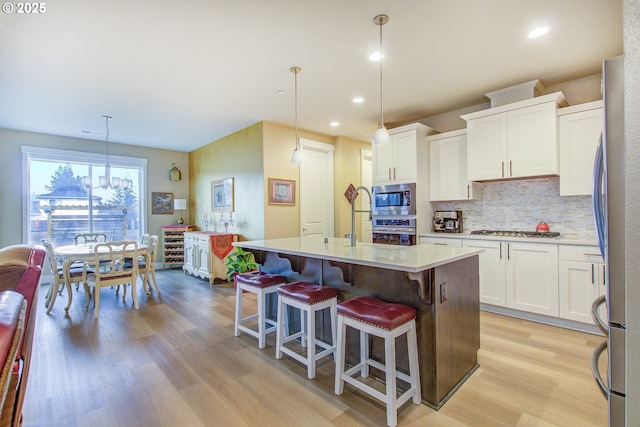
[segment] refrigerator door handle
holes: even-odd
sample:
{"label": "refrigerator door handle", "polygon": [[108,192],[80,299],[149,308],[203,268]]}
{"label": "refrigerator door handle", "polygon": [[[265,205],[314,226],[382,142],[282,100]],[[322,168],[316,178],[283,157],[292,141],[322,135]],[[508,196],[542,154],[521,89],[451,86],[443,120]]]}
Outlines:
{"label": "refrigerator door handle", "polygon": [[603,321],[600,317],[598,313],[600,306],[606,304],[606,298],[604,294],[593,301],[591,311],[591,316],[595,323],[598,328],[604,335],[608,337],[609,333],[608,332],[608,327],[607,323]]}
{"label": "refrigerator door handle", "polygon": [[599,370],[599,361],[600,357],[605,350],[607,350],[608,345],[607,340],[603,340],[601,343],[596,346],[592,354],[591,359],[591,364],[592,374],[597,383],[598,387],[605,398],[608,398],[608,387],[605,382]]}
{"label": "refrigerator door handle", "polygon": [[604,258],[605,243],[604,242],[605,223],[603,200],[603,186],[604,164],[604,156],[603,135],[601,132],[594,163],[592,190],[592,208],[596,232],[601,254]]}

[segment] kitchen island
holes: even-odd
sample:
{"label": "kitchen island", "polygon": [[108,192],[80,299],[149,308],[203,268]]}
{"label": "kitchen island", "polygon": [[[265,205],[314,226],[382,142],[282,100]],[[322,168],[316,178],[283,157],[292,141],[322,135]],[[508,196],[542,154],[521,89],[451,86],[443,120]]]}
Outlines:
{"label": "kitchen island", "polygon": [[[440,408],[477,367],[477,353],[480,344],[479,317],[479,290],[478,249],[418,245],[409,247],[363,243],[350,247],[348,239],[313,237],[290,238],[237,242],[233,244],[253,253],[261,271],[285,276],[288,282],[307,281],[339,289],[339,302],[358,296],[372,296],[388,302],[399,303],[414,307],[417,312],[417,330],[422,402],[436,409]],[[357,334],[347,334],[347,363],[356,364],[358,344]],[[400,340],[396,343],[398,367],[401,371],[408,372],[406,343]],[[383,343],[372,338],[370,352],[373,357],[383,360]],[[318,335],[330,340],[327,319],[318,322]],[[274,301],[270,311],[275,312]]]}

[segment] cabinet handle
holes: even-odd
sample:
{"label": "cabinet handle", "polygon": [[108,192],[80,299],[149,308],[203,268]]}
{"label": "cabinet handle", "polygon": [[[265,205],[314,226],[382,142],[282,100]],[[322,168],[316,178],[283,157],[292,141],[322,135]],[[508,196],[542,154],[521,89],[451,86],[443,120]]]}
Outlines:
{"label": "cabinet handle", "polygon": [[391,179],[391,169],[389,166],[388,171],[388,175],[390,181]]}
{"label": "cabinet handle", "polygon": [[502,259],[503,258],[502,249],[502,244],[500,241],[499,246],[499,259]]}
{"label": "cabinet handle", "polygon": [[512,162],[510,159],[509,164],[509,176],[512,177]]}
{"label": "cabinet handle", "polygon": [[448,244],[444,243],[434,242],[433,245],[448,246]]}
{"label": "cabinet handle", "polygon": [[470,197],[470,186],[468,183],[467,188],[467,199],[471,198]]}
{"label": "cabinet handle", "polygon": [[602,266],[602,274],[603,272],[602,279],[602,285],[605,286],[606,286],[606,266],[604,263]]}
{"label": "cabinet handle", "polygon": [[393,167],[393,179],[396,180],[396,167]]}
{"label": "cabinet handle", "polygon": [[507,260],[510,260],[510,243],[507,243]]}
{"label": "cabinet handle", "polygon": [[504,177],[504,161],[502,161],[501,164],[501,176]]}
{"label": "cabinet handle", "polygon": [[591,265],[591,276],[592,284],[595,284],[595,267],[593,263]]}

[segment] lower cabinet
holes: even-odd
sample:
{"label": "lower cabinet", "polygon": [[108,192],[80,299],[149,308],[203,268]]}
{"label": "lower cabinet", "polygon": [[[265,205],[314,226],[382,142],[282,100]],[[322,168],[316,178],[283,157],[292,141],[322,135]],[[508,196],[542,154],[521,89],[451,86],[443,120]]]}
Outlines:
{"label": "lower cabinet", "polygon": [[227,268],[225,265],[228,253],[222,258],[214,252],[213,247],[216,243],[216,239],[224,239],[230,242],[237,241],[237,235],[229,235],[220,233],[204,232],[186,232],[184,236],[185,260],[183,267],[184,272],[208,280],[212,284],[216,278],[223,279],[227,278],[226,272]]}
{"label": "lower cabinet", "polygon": [[463,247],[478,248],[485,250],[480,255],[480,302],[534,313],[558,317],[558,246],[553,244],[513,242],[464,239]]}
{"label": "lower cabinet", "polygon": [[[597,247],[585,246],[560,246],[559,251],[559,313],[561,318],[592,324],[594,323],[591,316],[591,307],[594,300],[605,293],[605,272],[603,260]],[[602,319],[607,319],[606,310],[606,305],[602,305],[600,315]]]}
{"label": "lower cabinet", "polygon": [[503,244],[506,248],[506,243],[497,241],[485,240],[469,240],[465,239],[462,246],[465,247],[484,250],[479,255],[479,292],[480,294],[479,299],[481,303],[494,305],[504,307],[506,306],[506,276],[505,271],[506,257],[503,256]]}

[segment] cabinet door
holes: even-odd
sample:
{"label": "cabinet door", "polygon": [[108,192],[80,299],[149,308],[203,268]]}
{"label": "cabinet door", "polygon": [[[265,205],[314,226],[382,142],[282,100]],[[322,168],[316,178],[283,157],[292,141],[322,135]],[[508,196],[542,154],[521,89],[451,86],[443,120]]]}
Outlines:
{"label": "cabinet door", "polygon": [[559,175],[558,156],[558,149],[556,127],[556,102],[547,102],[540,104],[507,112],[508,146],[508,164],[505,164],[505,177],[527,177],[545,175]]}
{"label": "cabinet door", "polygon": [[504,177],[505,169],[505,163],[507,160],[507,119],[506,112],[492,115],[470,120],[467,123],[467,176],[470,181],[478,181],[496,179]]}
{"label": "cabinet door", "polygon": [[185,233],[184,242],[184,262],[183,269],[188,272],[192,274],[195,269],[196,261],[194,256],[195,254],[194,248],[195,250],[194,238],[191,234]]}
{"label": "cabinet door", "polygon": [[197,247],[198,257],[198,272],[200,277],[209,278],[211,269],[210,268],[210,252],[209,239],[207,235],[202,238],[198,239],[196,243]]}
{"label": "cabinet door", "polygon": [[397,183],[411,183],[417,181],[417,130],[410,130],[400,133],[391,135],[394,163],[392,170],[392,180]]}
{"label": "cabinet door", "polygon": [[561,260],[559,263],[559,313],[561,318],[592,324],[591,309],[593,301],[600,295],[599,283],[600,279],[601,264],[577,261]]}
{"label": "cabinet door", "polygon": [[453,137],[434,140],[430,142],[430,167],[429,171],[430,175],[430,201],[462,200],[470,198],[470,190],[467,178],[467,152],[466,135],[453,136]]}
{"label": "cabinet door", "polygon": [[600,108],[558,116],[558,131],[560,155],[560,196],[579,195],[591,195],[593,167],[596,150],[603,127],[603,109]]}
{"label": "cabinet door", "polygon": [[515,309],[557,317],[559,313],[558,302],[558,250],[557,245],[510,242],[507,244],[507,280],[507,307]]}
{"label": "cabinet door", "polygon": [[373,176],[372,180],[374,184],[382,184],[391,182],[392,178],[393,156],[392,143],[390,139],[390,143],[380,144],[373,144],[372,149]]}
{"label": "cabinet door", "polygon": [[483,303],[504,307],[506,303],[505,268],[506,255],[503,246],[507,246],[500,241],[480,240],[472,240],[466,239],[462,242],[464,247],[481,249],[485,250],[479,256],[479,276],[480,302]]}

